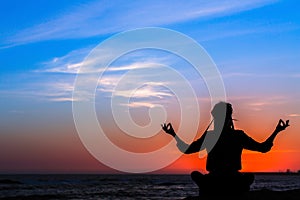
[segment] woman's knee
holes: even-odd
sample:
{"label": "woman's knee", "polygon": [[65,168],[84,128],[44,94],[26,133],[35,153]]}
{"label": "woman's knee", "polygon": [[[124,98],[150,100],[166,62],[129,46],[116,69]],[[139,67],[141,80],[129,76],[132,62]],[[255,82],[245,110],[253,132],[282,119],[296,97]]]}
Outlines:
{"label": "woman's knee", "polygon": [[192,180],[196,182],[197,184],[202,178],[203,180],[203,177],[204,175],[198,171],[193,171],[191,174],[191,176]]}
{"label": "woman's knee", "polygon": [[197,178],[203,176],[203,174],[198,171],[193,171],[191,174],[192,179],[193,178]]}
{"label": "woman's knee", "polygon": [[249,185],[253,183],[255,178],[254,174],[252,173],[244,173],[243,175],[244,179]]}

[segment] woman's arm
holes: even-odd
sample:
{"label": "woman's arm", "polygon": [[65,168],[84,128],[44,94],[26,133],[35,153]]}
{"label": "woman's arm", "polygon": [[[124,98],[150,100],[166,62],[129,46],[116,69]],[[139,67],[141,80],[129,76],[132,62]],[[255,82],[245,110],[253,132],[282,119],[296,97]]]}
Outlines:
{"label": "woman's arm", "polygon": [[261,143],[257,142],[251,138],[249,136],[245,143],[244,144],[244,148],[249,150],[258,151],[264,153],[265,153],[271,150],[272,146],[273,146],[273,142],[278,133],[286,129],[289,125],[289,121],[288,119],[285,123],[282,119],[280,119],[274,131],[265,141]]}
{"label": "woman's arm", "polygon": [[200,139],[197,140],[193,142],[189,145],[184,142],[180,137],[178,137],[173,128],[171,124],[172,123],[167,123],[169,124],[163,124],[161,125],[163,130],[168,134],[174,137],[177,143],[177,146],[178,148],[182,153],[189,154],[197,152],[199,152],[201,149],[202,151],[201,147],[205,137],[206,133],[201,136]]}

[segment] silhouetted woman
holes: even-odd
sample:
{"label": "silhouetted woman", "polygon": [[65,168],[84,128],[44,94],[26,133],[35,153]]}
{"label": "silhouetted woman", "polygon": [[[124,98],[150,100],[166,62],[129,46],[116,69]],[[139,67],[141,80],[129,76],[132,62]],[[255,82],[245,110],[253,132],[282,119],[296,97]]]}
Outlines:
{"label": "silhouetted woman", "polygon": [[222,102],[218,102],[211,111],[213,117],[214,127],[214,131],[208,131],[208,128],[200,138],[189,145],[182,141],[176,134],[171,124],[163,124],[162,127],[165,132],[173,136],[176,140],[178,149],[185,154],[195,153],[205,149],[208,153],[207,157],[206,168],[209,173],[207,174],[202,174],[197,171],[191,173],[192,180],[198,185],[200,194],[219,194],[228,193],[232,194],[243,193],[250,190],[250,186],[254,180],[254,175],[251,173],[243,173],[239,171],[242,169],[241,160],[242,150],[245,149],[265,153],[269,151],[273,145],[273,142],[277,134],[289,126],[289,119],[285,122],[280,119],[275,130],[268,139],[261,143],[254,140],[241,130],[236,130],[234,127],[232,116],[233,109],[230,103]]}

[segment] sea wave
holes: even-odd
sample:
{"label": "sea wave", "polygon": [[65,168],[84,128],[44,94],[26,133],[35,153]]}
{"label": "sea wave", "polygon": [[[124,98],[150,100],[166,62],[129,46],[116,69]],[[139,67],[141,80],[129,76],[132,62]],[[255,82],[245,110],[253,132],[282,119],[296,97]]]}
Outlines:
{"label": "sea wave", "polygon": [[[182,199],[188,196],[194,196],[198,194],[198,188],[192,181],[189,175],[148,175],[106,174],[55,174],[45,175],[0,175],[0,198],[11,199],[92,199],[124,199],[160,199],[164,200],[171,199]],[[287,190],[300,189],[300,183],[299,174],[290,175],[282,174],[257,174],[254,183],[250,190],[267,190],[282,191]]]}

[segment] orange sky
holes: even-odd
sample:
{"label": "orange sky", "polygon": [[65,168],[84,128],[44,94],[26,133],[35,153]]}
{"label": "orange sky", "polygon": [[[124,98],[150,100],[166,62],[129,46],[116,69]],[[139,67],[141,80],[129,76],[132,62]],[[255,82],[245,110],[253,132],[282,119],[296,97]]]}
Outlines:
{"label": "orange sky", "polygon": [[[276,138],[273,149],[265,154],[245,151],[243,155],[243,171],[300,171],[300,95],[299,91],[300,79],[299,61],[300,55],[300,23],[299,10],[294,1],[282,1],[268,0],[254,1],[248,0],[238,1],[175,1],[139,1],[80,1],[18,1],[18,6],[12,1],[1,1],[2,13],[0,47],[0,173],[79,172],[116,172],[93,157],[80,139],[74,124],[72,109],[72,103],[89,101],[96,95],[95,106],[99,121],[109,139],[121,149],[141,154],[161,149],[168,143],[172,144],[163,155],[150,161],[156,165],[179,152],[171,137],[160,130],[160,120],[163,115],[157,115],[153,118],[149,117],[148,108],[166,108],[166,121],[171,122],[177,131],[181,121],[181,107],[175,97],[177,93],[181,99],[198,100],[200,107],[200,120],[194,114],[184,118],[188,124],[188,128],[177,133],[185,140],[192,134],[196,134],[189,125],[199,125],[197,139],[208,125],[210,118],[210,95],[224,100],[218,92],[224,92],[228,101],[233,105],[236,128],[243,130],[256,141],[263,141],[272,133],[279,119],[290,120],[290,126]],[[118,107],[123,109],[119,114],[130,108],[130,114],[135,123],[144,126],[154,121],[156,130],[148,133],[152,137],[144,138],[133,138],[125,134],[123,129],[113,122],[111,109]],[[198,154],[182,156],[177,160],[156,173],[189,173],[193,170],[205,171],[205,158],[199,159]],[[83,75],[82,83],[86,84],[84,88],[95,89],[94,93],[83,92],[73,96],[80,84],[75,84],[79,75]],[[102,152],[118,157],[103,147],[101,141],[93,140],[93,144]],[[195,106],[185,102],[183,108],[194,112]],[[130,161],[133,168],[139,167],[141,163]],[[90,129],[98,133],[86,123],[84,131]],[[111,63],[106,68],[102,63]],[[216,66],[209,66],[211,60]],[[115,97],[113,107],[111,96]],[[102,77],[96,75],[103,72]]]}
{"label": "orange sky", "polygon": [[[77,135],[75,127],[70,125],[73,121],[67,120],[58,122],[58,118],[56,126],[43,124],[43,127],[23,126],[23,134],[16,134],[16,130],[11,130],[1,138],[0,145],[2,150],[0,153],[1,163],[0,172],[4,173],[11,172],[82,172],[98,173],[105,172],[117,172],[97,161],[85,148]],[[247,151],[243,151],[242,161],[243,171],[259,171],[261,172],[270,171],[274,172],[290,170],[295,171],[300,170],[299,145],[300,138],[299,134],[300,129],[295,118],[289,117],[291,126],[279,134],[275,140],[274,145],[271,151],[266,154]],[[243,103],[237,104],[233,104],[234,110],[234,117],[240,120],[235,122],[236,128],[242,129],[250,136],[258,141],[262,141],[271,134],[275,127],[278,119],[284,115],[276,114],[285,111],[276,110],[275,114],[258,111],[252,111],[248,108],[242,107]],[[111,135],[110,139],[120,147],[126,150],[139,153],[153,151],[158,149],[171,141],[171,138],[162,131],[150,138],[142,139],[135,139],[120,133],[116,135],[117,129],[109,129],[107,133],[116,133]],[[205,171],[205,162],[206,158],[201,158],[200,159],[198,153],[190,155],[183,155],[175,162],[154,173],[189,173],[194,170]],[[200,126],[198,136],[200,136],[202,132],[208,124],[208,119],[204,119]],[[209,114],[207,109],[203,111],[203,114]],[[176,120],[174,120],[174,127],[177,127]],[[183,137],[184,139],[184,133],[177,133]],[[175,145],[173,151],[178,151]]]}

